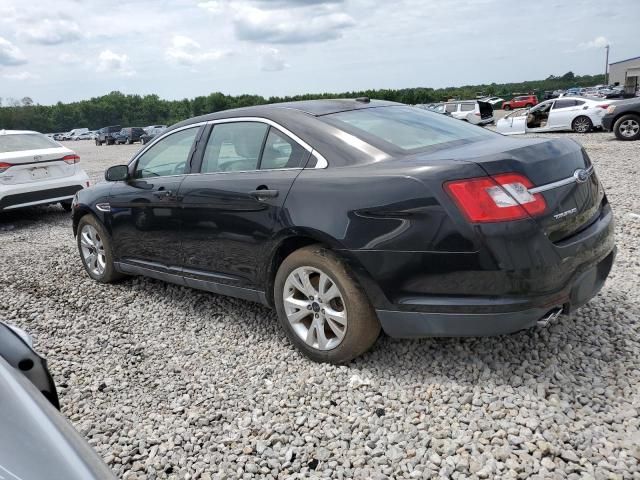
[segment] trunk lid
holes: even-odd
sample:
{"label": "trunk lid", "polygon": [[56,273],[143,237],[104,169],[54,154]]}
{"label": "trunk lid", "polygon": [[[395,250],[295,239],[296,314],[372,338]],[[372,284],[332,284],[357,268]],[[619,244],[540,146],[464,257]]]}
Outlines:
{"label": "trunk lid", "polygon": [[51,148],[0,153],[0,164],[6,163],[12,165],[0,174],[0,185],[7,185],[22,184],[66,177],[74,175],[79,167],[77,163],[68,164],[62,159],[66,156],[76,154],[72,151],[63,147],[55,147]]}
{"label": "trunk lid", "polygon": [[[545,189],[539,193],[544,197],[547,206],[544,212],[533,217],[551,241],[558,242],[589,226],[598,216],[604,195],[604,191],[598,180],[588,155],[580,145],[570,139],[521,139],[497,137],[493,139],[450,150],[445,153],[457,160],[465,159],[476,163],[490,176],[506,173],[518,173],[527,177],[533,184],[531,191],[541,186]],[[579,182],[575,181],[575,176],[582,174]]]}

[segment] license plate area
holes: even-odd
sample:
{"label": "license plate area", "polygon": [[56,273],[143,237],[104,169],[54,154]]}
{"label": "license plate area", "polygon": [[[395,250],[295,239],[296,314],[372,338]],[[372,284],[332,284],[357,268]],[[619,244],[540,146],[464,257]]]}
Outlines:
{"label": "license plate area", "polygon": [[49,171],[47,167],[35,167],[37,168],[32,168],[30,171],[30,175],[33,180],[39,180],[37,179],[47,178],[49,175]]}

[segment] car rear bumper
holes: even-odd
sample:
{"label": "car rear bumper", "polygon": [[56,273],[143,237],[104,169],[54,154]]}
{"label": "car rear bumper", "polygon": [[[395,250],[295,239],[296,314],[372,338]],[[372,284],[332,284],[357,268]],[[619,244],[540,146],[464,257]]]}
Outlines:
{"label": "car rear bumper", "polygon": [[614,120],[613,116],[605,115],[602,119],[602,126],[604,130],[608,131],[612,131],[613,129]]}
{"label": "car rear bumper", "polygon": [[[467,298],[457,299],[455,304],[450,304],[448,310],[464,307],[467,311],[459,313],[428,312],[422,311],[376,309],[377,314],[383,329],[388,335],[396,338],[429,337],[487,336],[511,333],[535,326],[557,313],[567,314],[585,304],[600,291],[612,267],[616,252],[615,247],[605,258],[576,275],[572,281],[560,291],[553,294],[535,298],[507,299],[493,299]],[[415,306],[423,306],[425,302],[433,299],[413,299]],[[512,311],[504,311],[505,304],[510,304],[517,308]],[[482,310],[482,313],[475,313],[468,310]],[[406,302],[402,308],[411,307]],[[474,309],[474,302],[478,303]],[[444,306],[441,301],[439,306]]]}
{"label": "car rear bumper", "polygon": [[82,169],[79,172],[71,176],[34,183],[29,183],[10,185],[0,185],[0,211],[42,204],[53,203],[72,199],[76,192],[87,186],[90,179]]}

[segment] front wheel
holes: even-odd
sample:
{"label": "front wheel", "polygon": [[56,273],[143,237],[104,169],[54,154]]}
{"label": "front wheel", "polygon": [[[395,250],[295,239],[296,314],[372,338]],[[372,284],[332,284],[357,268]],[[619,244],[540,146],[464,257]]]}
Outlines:
{"label": "front wheel", "polygon": [[69,212],[71,211],[72,207],[72,202],[68,200],[67,201],[63,201],[59,202],[64,211]]}
{"label": "front wheel", "polygon": [[633,114],[628,114],[619,118],[615,123],[613,129],[615,135],[619,140],[630,141],[640,139],[640,117]]}
{"label": "front wheel", "polygon": [[505,105],[503,109],[506,111],[512,110],[511,109],[510,105]]}
{"label": "front wheel", "polygon": [[577,133],[587,133],[592,130],[593,124],[590,118],[586,116],[579,116],[573,120],[572,125],[572,130]]}
{"label": "front wheel", "polygon": [[525,103],[525,108],[532,108],[533,106],[533,104],[531,103],[527,103],[526,105]]}
{"label": "front wheel", "polygon": [[96,138],[95,142],[96,146],[100,146],[103,144],[98,140]]}
{"label": "front wheel", "polygon": [[336,364],[346,363],[367,351],[375,342],[380,332],[380,325],[375,312],[366,295],[358,283],[340,259],[331,251],[319,245],[313,245],[296,251],[284,260],[277,272],[274,288],[274,298],[279,320],[289,340],[305,355],[315,361]]}
{"label": "front wheel", "polygon": [[110,283],[120,279],[125,276],[115,270],[113,261],[112,244],[110,237],[98,220],[93,216],[88,214],[80,219],[77,231],[77,243],[81,259],[84,267],[90,277],[99,282],[104,283]]}

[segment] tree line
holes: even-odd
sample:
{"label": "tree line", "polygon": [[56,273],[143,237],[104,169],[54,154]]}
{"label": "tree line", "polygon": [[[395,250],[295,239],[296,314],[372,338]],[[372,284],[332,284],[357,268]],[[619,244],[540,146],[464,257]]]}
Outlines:
{"label": "tree line", "polygon": [[24,129],[45,132],[64,132],[76,128],[86,127],[93,130],[110,125],[133,126],[145,126],[155,124],[171,124],[195,116],[233,108],[290,101],[329,98],[353,98],[362,96],[410,104],[430,103],[452,99],[472,99],[479,95],[498,96],[507,99],[519,94],[534,93],[540,96],[544,91],[596,85],[604,81],[604,75],[575,76],[571,71],[561,76],[550,76],[544,80],[528,81],[517,83],[469,85],[436,89],[420,87],[414,88],[369,90],[333,93],[308,94],[280,97],[265,97],[257,95],[228,95],[218,92],[190,99],[174,100],[165,100],[156,95],[128,95],[115,91],[106,95],[72,103],[59,102],[54,105],[39,105],[27,96],[21,100],[11,99],[0,100],[0,129]]}

